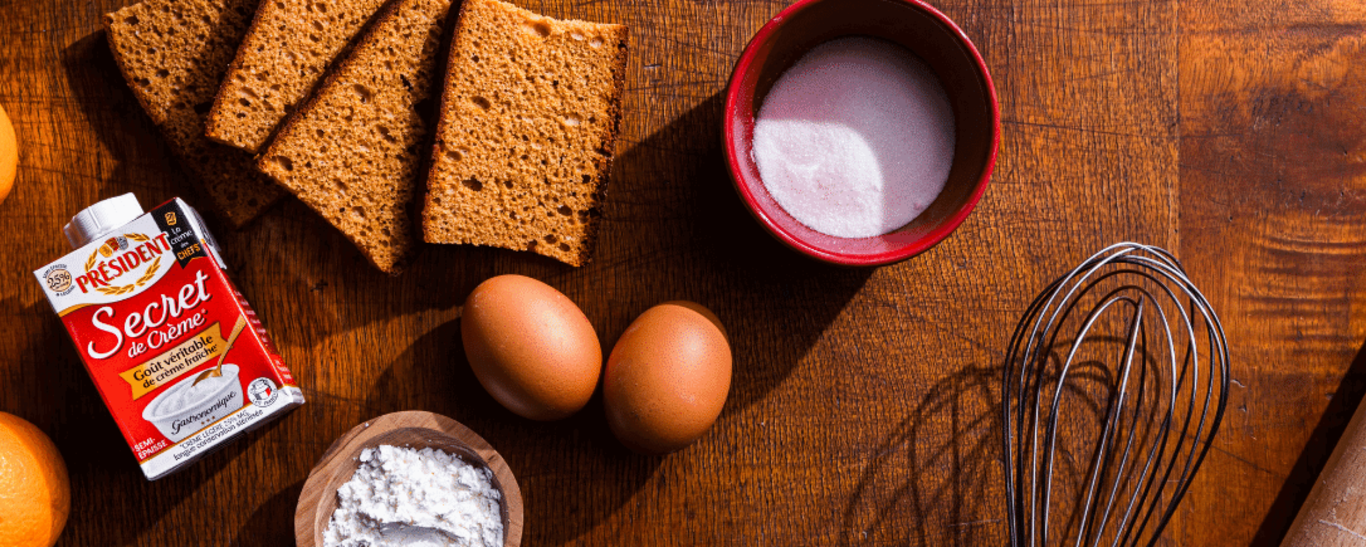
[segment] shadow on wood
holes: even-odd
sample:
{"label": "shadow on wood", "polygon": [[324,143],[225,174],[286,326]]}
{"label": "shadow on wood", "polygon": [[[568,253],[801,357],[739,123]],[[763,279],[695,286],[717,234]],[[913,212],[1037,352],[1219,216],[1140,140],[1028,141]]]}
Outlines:
{"label": "shadow on wood", "polygon": [[1366,344],[1364,344],[1339,384],[1323,414],[1269,509],[1250,545],[1254,547],[1274,547],[1279,546],[1328,460],[1366,392]]}
{"label": "shadow on wood", "polygon": [[584,306],[590,317],[611,317],[604,328],[599,326],[605,354],[633,318],[654,304],[675,299],[693,300],[713,310],[723,323],[735,357],[732,387],[722,418],[755,402],[781,383],[875,270],[871,268],[845,268],[818,262],[783,246],[760,227],[737,196],[728,173],[721,143],[722,94],[713,95],[617,157],[605,217],[604,236],[599,248],[600,261],[589,266],[589,278],[616,277],[632,283],[624,303],[594,303]]}
{"label": "shadow on wood", "polygon": [[1005,505],[1001,459],[1002,420],[999,403],[1002,368],[969,365],[924,389],[919,403],[873,453],[877,455],[867,462],[855,491],[846,504],[839,545],[884,544],[942,546],[1002,545],[1005,538]]}
{"label": "shadow on wood", "polygon": [[[520,273],[549,281],[577,303],[597,328],[605,356],[628,323],[650,306],[673,299],[693,300],[711,308],[720,317],[733,348],[734,370],[731,392],[719,422],[763,398],[785,380],[874,270],[834,267],[805,258],[770,238],[751,218],[732,189],[719,144],[721,97],[715,94],[616,158],[595,261],[580,269],[570,269],[524,253],[475,250],[464,269],[500,273]],[[450,416],[482,435],[505,457],[522,484],[526,507],[528,544],[562,544],[586,534],[627,507],[647,482],[670,483],[681,480],[667,461],[697,462],[745,439],[717,439],[714,432],[672,457],[644,457],[625,450],[608,429],[598,394],[585,409],[565,420],[547,423],[532,422],[508,412],[483,390],[470,370],[461,345],[458,320],[450,320],[415,340],[383,370],[363,405],[368,416],[409,409],[428,410]],[[579,485],[572,489],[546,487],[566,483]]]}
{"label": "shadow on wood", "polygon": [[[884,544],[940,546],[1005,545],[1007,532],[1002,443],[1001,384],[1004,371],[1000,366],[967,366],[916,392],[922,394],[916,406],[872,453],[876,455],[866,463],[854,494],[846,501],[839,545]],[[1101,456],[1099,438],[1105,419],[1118,403],[1117,378],[1112,360],[1092,360],[1084,352],[1069,374],[1061,406],[1051,479],[1053,538],[1075,538],[1081,523],[1080,508],[1091,467]],[[1137,453],[1144,453],[1156,437],[1160,416],[1153,414],[1158,397],[1149,397],[1152,402],[1143,406]],[[1051,400],[1064,356],[1050,350],[1042,399]],[[1123,347],[1124,339],[1097,336],[1084,343],[1101,353]],[[1061,339],[1054,344],[1066,350],[1073,342]],[[1159,362],[1150,357],[1139,358],[1151,368]],[[1132,419],[1133,400],[1127,406],[1126,419]],[[1015,424],[1017,435],[1031,430]],[[1017,454],[1011,460],[1032,461]],[[1051,407],[1044,404],[1044,419]],[[1131,490],[1121,490],[1127,500]]]}
{"label": "shadow on wood", "polygon": [[[101,30],[81,38],[62,50],[61,59],[67,82],[85,119],[102,145],[115,160],[112,172],[104,172],[103,165],[98,175],[102,188],[100,199],[128,192],[135,192],[144,206],[154,205],[176,196],[183,196],[192,203],[206,203],[190,175],[177,165],[169,146],[124,81],[107,43],[105,32]],[[226,233],[226,225],[220,225],[217,218],[210,216],[212,231]]]}
{"label": "shadow on wood", "polygon": [[293,533],[295,506],[305,481],[301,480],[275,494],[255,509],[229,545],[233,547],[289,547],[295,545]]}

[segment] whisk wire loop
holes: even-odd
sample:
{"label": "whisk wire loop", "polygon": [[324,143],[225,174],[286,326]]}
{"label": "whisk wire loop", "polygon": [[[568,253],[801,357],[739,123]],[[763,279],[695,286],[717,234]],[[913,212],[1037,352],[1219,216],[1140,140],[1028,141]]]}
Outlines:
{"label": "whisk wire loop", "polygon": [[[1004,368],[1002,406],[1008,528],[1011,547],[1071,544],[1077,547],[1155,545],[1205,459],[1226,409],[1229,380],[1228,348],[1218,316],[1172,254],[1155,246],[1120,242],[1093,255],[1076,268],[1053,281],[1030,304],[1011,336]],[[1072,452],[1087,454],[1083,472],[1068,483],[1065,468],[1077,468]],[[1119,335],[1105,336],[1109,324],[1123,324]],[[1101,423],[1092,425],[1082,413],[1089,409]],[[1085,437],[1094,439],[1087,448],[1076,447]],[[1121,345],[1118,351],[1104,349],[1115,342]],[[1098,429],[1092,438],[1082,433]]]}

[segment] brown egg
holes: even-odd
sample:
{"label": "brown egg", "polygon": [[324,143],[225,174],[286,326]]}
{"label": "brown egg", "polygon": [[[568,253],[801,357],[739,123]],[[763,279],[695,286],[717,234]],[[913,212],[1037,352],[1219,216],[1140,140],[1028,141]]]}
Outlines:
{"label": "brown egg", "polygon": [[567,297],[545,283],[521,275],[502,275],[479,284],[466,300],[461,317],[461,335],[467,358],[478,380],[493,397],[514,413],[533,420],[555,420],[571,415],[586,404],[595,389],[602,366],[601,347],[593,327],[580,309]]}
{"label": "brown egg", "polygon": [[701,437],[717,419],[727,398],[732,372],[732,354],[719,320],[706,308],[692,302],[676,301],[654,306],[639,316],[620,337],[609,357],[604,378],[604,405],[610,427],[623,444],[635,451],[648,454],[662,454],[683,448]]}

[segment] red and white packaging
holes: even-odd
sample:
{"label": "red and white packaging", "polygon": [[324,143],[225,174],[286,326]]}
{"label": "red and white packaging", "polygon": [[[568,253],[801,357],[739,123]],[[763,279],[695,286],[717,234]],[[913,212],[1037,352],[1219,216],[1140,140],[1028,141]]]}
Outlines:
{"label": "red and white packaging", "polygon": [[173,199],[144,214],[132,193],[99,202],[74,217],[64,230],[75,251],[33,272],[64,324],[98,390],[149,481],[160,478],[209,453],[243,433],[280,416],[304,402],[303,395],[249,304],[229,280],[218,247],[197,212],[180,199]]}

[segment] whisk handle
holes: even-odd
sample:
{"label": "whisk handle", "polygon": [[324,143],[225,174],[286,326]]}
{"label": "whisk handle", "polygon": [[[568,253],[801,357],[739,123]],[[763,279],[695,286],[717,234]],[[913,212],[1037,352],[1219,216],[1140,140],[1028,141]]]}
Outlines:
{"label": "whisk handle", "polygon": [[1366,547],[1366,404],[1360,403],[1280,547],[1326,547],[1349,546]]}

